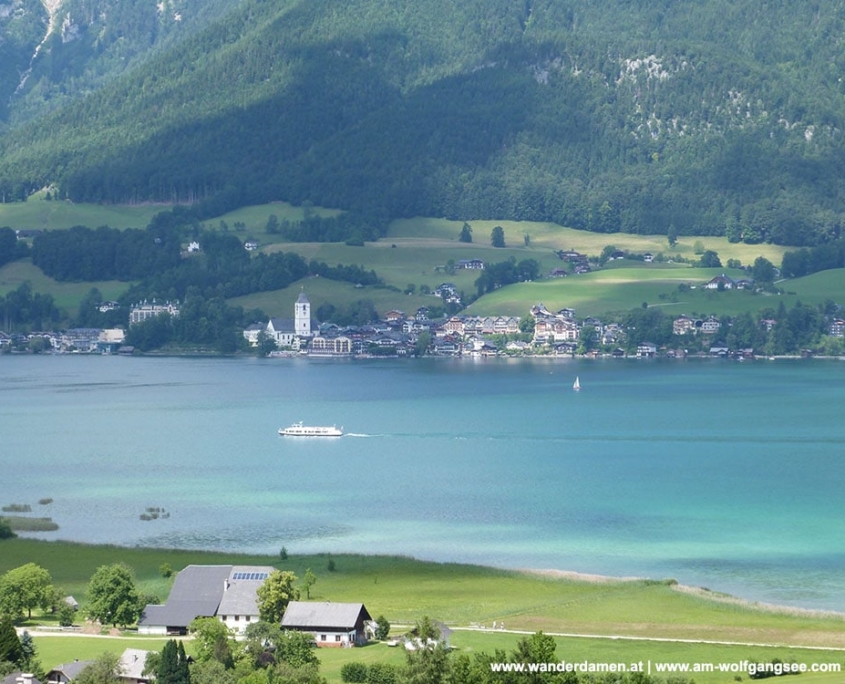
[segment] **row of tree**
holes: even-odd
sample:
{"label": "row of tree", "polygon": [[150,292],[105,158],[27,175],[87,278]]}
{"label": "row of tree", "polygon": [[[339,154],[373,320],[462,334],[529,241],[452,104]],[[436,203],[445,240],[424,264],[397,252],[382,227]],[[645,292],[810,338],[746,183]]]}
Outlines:
{"label": "row of tree", "polygon": [[[788,309],[782,301],[777,308],[765,308],[755,315],[749,312],[743,312],[732,317],[725,316],[721,319],[719,333],[714,336],[677,335],[673,333],[673,316],[667,314],[659,307],[650,307],[631,310],[621,318],[628,335],[623,345],[629,353],[634,353],[639,343],[648,342],[672,348],[701,349],[706,352],[710,346],[723,344],[732,350],[753,349],[757,354],[778,355],[800,354],[805,349],[817,350],[833,355],[842,354],[845,350],[842,338],[830,337],[829,332],[831,317],[839,308],[832,302],[816,307],[798,302]],[[588,348],[595,348],[597,343],[594,338],[586,343]]]}

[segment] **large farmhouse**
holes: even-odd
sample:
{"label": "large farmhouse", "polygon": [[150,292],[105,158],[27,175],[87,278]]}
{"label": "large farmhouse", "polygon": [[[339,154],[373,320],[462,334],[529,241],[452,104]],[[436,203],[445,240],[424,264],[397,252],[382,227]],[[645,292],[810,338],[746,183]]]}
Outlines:
{"label": "large farmhouse", "polygon": [[138,624],[140,634],[185,634],[191,621],[198,617],[215,617],[237,633],[242,635],[249,623],[258,621],[257,590],[274,570],[271,566],[191,565],[178,573],[166,603],[162,605],[146,605]]}
{"label": "large farmhouse", "polygon": [[372,618],[362,603],[303,602],[291,601],[284,612],[281,627],[285,629],[313,633],[316,645],[320,647],[350,647],[356,645],[362,645],[367,641],[366,627]]}

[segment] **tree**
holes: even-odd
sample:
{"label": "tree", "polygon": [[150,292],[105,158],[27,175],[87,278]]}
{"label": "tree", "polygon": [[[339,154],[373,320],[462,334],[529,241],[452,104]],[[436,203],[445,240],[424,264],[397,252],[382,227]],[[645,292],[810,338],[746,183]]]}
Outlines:
{"label": "tree", "polygon": [[427,352],[431,344],[431,333],[427,331],[422,331],[418,336],[414,346],[414,352],[415,356],[420,357],[424,356]]}
{"label": "tree", "polygon": [[472,243],[472,229],[470,225],[466,222],[464,222],[459,237],[459,241],[465,243]]}
{"label": "tree", "polygon": [[448,650],[440,639],[440,632],[426,615],[416,626],[415,630],[420,646],[415,650],[406,653],[407,663],[406,681],[410,684],[439,684],[447,675],[449,667],[448,656]]}
{"label": "tree", "polygon": [[491,246],[498,248],[503,248],[506,246],[505,242],[504,229],[500,226],[495,226],[491,232]]}
{"label": "tree", "polygon": [[701,255],[699,266],[706,268],[715,268],[723,266],[719,258],[717,252],[710,250],[705,250]]}
{"label": "tree", "polygon": [[286,663],[295,668],[300,668],[305,666],[320,663],[314,652],[314,643],[312,634],[304,632],[290,630],[286,630],[281,633],[281,638],[278,643],[276,652],[277,660]]}
{"label": "tree", "polygon": [[388,636],[390,631],[391,626],[387,619],[383,615],[379,615],[376,619],[377,627],[375,631],[375,638],[381,641],[385,640]]}
{"label": "tree", "polygon": [[670,224],[667,233],[667,242],[670,247],[675,247],[677,243],[677,230],[674,225],[675,224]]}
{"label": "tree", "polygon": [[109,652],[105,652],[84,668],[74,680],[74,684],[122,684],[120,658],[116,654]]}
{"label": "tree", "polygon": [[767,284],[773,283],[776,275],[776,271],[774,265],[767,258],[760,256],[755,259],[752,269],[752,276],[754,280],[760,283]]}
{"label": "tree", "polygon": [[234,684],[237,680],[235,673],[231,670],[226,669],[224,665],[215,660],[210,660],[204,662],[200,661],[193,664],[190,668],[192,684]]}
{"label": "tree", "polygon": [[75,618],[75,609],[69,603],[62,601],[58,610],[58,615],[59,625],[65,627],[72,626]]}
{"label": "tree", "polygon": [[190,673],[183,643],[170,640],[163,647],[156,665],[151,670],[155,675],[157,684],[190,684]]}
{"label": "tree", "polygon": [[27,614],[27,618],[31,618],[32,608],[41,607],[45,610],[49,608],[54,592],[52,586],[52,580],[48,571],[34,563],[29,563],[8,571],[0,579],[0,612],[5,614],[15,619],[23,615],[24,609]]}
{"label": "tree", "polygon": [[24,655],[20,640],[12,624],[11,620],[4,618],[0,620],[0,662],[10,662],[19,665],[23,662]]}
{"label": "tree", "polygon": [[317,581],[317,577],[309,567],[306,571],[303,582],[305,588],[306,594],[306,598],[310,600],[310,591],[313,586]]}
{"label": "tree", "polygon": [[22,659],[20,665],[26,670],[30,672],[39,669],[36,657],[37,651],[32,637],[29,632],[25,630],[20,636],[20,640]]}
{"label": "tree", "polygon": [[0,518],[0,540],[16,538],[17,536],[6,519]]}
{"label": "tree", "polygon": [[99,567],[90,580],[87,590],[90,617],[106,624],[126,626],[135,622],[138,618],[142,609],[140,605],[140,598],[131,569],[124,564],[118,563]]}
{"label": "tree", "polygon": [[251,660],[254,668],[263,668],[276,663],[275,653],[282,638],[282,631],[280,625],[259,620],[248,625],[245,631],[245,641],[242,653]]}
{"label": "tree", "polygon": [[286,607],[291,600],[299,600],[300,592],[294,585],[298,579],[292,571],[277,571],[270,574],[257,592],[260,619],[272,623],[280,623]]}
{"label": "tree", "polygon": [[203,662],[214,660],[222,664],[225,668],[230,669],[234,664],[231,636],[227,627],[220,621],[212,617],[197,617],[188,626],[189,631],[194,637],[195,647],[198,661]]}

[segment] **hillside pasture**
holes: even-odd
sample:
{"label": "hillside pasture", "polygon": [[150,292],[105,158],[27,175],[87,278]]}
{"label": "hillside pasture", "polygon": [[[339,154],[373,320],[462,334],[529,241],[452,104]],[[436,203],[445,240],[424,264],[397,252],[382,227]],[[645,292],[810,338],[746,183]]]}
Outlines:
{"label": "hillside pasture", "polygon": [[826,300],[833,300],[841,305],[845,304],[845,269],[831,269],[792,280],[782,282],[777,284],[787,293],[787,301],[797,299],[806,304],[824,304]]}
{"label": "hillside pasture", "polygon": [[57,306],[68,312],[69,316],[75,316],[81,299],[94,287],[98,288],[103,296],[104,300],[115,300],[128,288],[129,283],[116,281],[80,282],[59,282],[47,276],[38,268],[32,264],[30,258],[18,261],[12,262],[0,267],[0,297],[4,296],[9,292],[16,289],[22,284],[27,281],[31,283],[33,292],[52,295]]}
{"label": "hillside pasture", "polygon": [[284,241],[278,234],[269,234],[265,232],[270,215],[275,215],[279,222],[286,220],[293,222],[301,221],[308,211],[316,216],[327,217],[335,216],[343,212],[339,210],[320,207],[310,207],[296,206],[282,201],[265,204],[242,207],[215,218],[209,219],[203,222],[209,227],[214,228],[219,226],[221,221],[225,222],[231,231],[236,223],[244,223],[244,237],[250,237],[265,245]]}
{"label": "hillside pasture", "polygon": [[[598,256],[606,246],[613,246],[620,250],[641,254],[649,252],[655,255],[662,253],[668,260],[673,254],[688,259],[698,259],[694,249],[699,242],[704,249],[717,252],[723,264],[729,259],[739,259],[743,265],[751,265],[758,256],[763,256],[779,267],[784,253],[790,249],[778,245],[760,244],[730,243],[725,237],[680,235],[674,248],[669,246],[665,235],[646,235],[619,233],[595,233],[568,228],[555,223],[483,220],[471,220],[467,222],[473,229],[473,246],[489,246],[493,227],[500,226],[504,229],[506,245],[510,248],[522,247],[525,243],[525,235],[530,236],[530,247],[542,250],[574,250],[590,256]],[[415,238],[436,238],[461,244],[457,241],[464,221],[420,217],[409,219],[399,219],[392,222],[385,241],[400,237]]]}
{"label": "hillside pasture", "polygon": [[[722,292],[703,289],[702,285],[715,276],[722,273],[737,278],[742,276],[743,272],[726,269],[701,269],[680,265],[675,268],[656,268],[651,265],[633,265],[628,261],[628,267],[615,267],[578,275],[529,283],[519,283],[498,289],[469,306],[469,312],[478,315],[492,315],[496,313],[524,316],[527,304],[542,302],[552,311],[567,307],[575,309],[579,316],[595,315],[600,316],[641,307],[644,302],[649,306],[661,306],[669,314],[708,315],[734,315],[746,310],[754,311],[771,306],[776,307],[783,300],[788,305],[794,302],[795,296],[760,295],[750,291],[731,290]],[[694,288],[681,292],[678,288],[681,284]]]}
{"label": "hillside pasture", "polygon": [[78,203],[60,200],[46,200],[44,191],[33,195],[26,202],[6,203],[0,204],[0,226],[8,226],[16,230],[56,230],[65,229],[75,226],[84,226],[92,228],[103,226],[119,229],[146,227],[155,214],[170,209],[170,205],[149,204],[133,205],[106,205]]}

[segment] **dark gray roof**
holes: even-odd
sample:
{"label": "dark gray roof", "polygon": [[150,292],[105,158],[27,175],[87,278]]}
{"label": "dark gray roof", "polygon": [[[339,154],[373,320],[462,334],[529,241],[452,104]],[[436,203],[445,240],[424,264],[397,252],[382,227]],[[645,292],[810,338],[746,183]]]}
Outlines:
{"label": "dark gray roof", "polygon": [[83,669],[94,662],[93,660],[77,661],[79,660],[61,664],[55,667],[47,673],[47,679],[51,679],[53,673],[62,673],[66,678],[71,680],[76,678]]}
{"label": "dark gray roof", "polygon": [[325,628],[352,629],[357,625],[360,616],[365,620],[370,620],[371,617],[362,603],[303,602],[292,601],[288,605],[283,616],[282,623],[282,628]]}
{"label": "dark gray roof", "polygon": [[238,566],[224,565],[214,566],[190,565],[178,573],[166,603],[162,605],[150,605],[146,606],[137,624],[141,625],[185,628],[195,617],[211,617],[217,615],[258,615],[256,592],[266,577],[276,569],[269,566]]}
{"label": "dark gray roof", "polygon": [[291,318],[274,318],[269,321],[274,331],[278,333],[281,332],[295,332],[295,320]]}
{"label": "dark gray roof", "polygon": [[233,566],[227,565],[212,566],[190,565],[177,574],[167,602],[163,605],[147,605],[137,624],[173,627],[186,627],[196,617],[209,617],[215,615],[224,591],[224,583],[228,578]]}
{"label": "dark gray roof", "polygon": [[137,624],[142,625],[163,626],[177,628],[186,628],[195,617],[213,617],[217,611],[218,601],[169,601],[163,605],[146,605]]}

